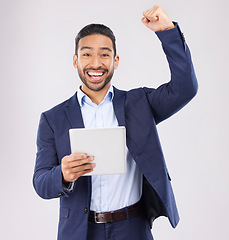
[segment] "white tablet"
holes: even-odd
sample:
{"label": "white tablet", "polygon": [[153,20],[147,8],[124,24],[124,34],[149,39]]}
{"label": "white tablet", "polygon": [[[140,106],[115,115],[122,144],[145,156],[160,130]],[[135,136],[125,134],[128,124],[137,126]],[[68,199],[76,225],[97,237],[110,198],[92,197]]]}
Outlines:
{"label": "white tablet", "polygon": [[71,129],[69,130],[70,138],[71,149],[72,153],[85,153],[89,156],[94,156],[94,163],[96,163],[96,167],[94,168],[93,172],[86,174],[84,176],[88,175],[117,174],[121,174],[126,172],[126,131],[125,127],[115,127],[113,128],[107,128],[85,129],[86,128]]}

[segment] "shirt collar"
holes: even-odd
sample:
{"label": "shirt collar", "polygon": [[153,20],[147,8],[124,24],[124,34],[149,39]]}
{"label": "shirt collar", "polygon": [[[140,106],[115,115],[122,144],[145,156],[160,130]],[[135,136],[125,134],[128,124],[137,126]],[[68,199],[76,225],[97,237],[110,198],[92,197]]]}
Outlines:
{"label": "shirt collar", "polygon": [[[80,107],[82,108],[86,100],[87,99],[91,99],[81,90],[81,86],[79,86],[79,88],[77,92],[77,97]],[[103,100],[103,101],[105,100],[112,101],[114,97],[114,90],[112,85],[111,85],[108,90]]]}

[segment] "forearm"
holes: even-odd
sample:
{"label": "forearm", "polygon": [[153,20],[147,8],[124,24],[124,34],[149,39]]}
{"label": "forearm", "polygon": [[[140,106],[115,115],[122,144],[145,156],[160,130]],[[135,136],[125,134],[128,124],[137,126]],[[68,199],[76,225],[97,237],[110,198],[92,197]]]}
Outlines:
{"label": "forearm", "polygon": [[171,75],[171,80],[169,84],[173,91],[177,94],[186,95],[187,98],[192,98],[196,94],[197,90],[197,81],[195,73],[192,62],[190,51],[178,24],[174,23],[176,27],[170,30],[161,32],[156,32],[157,35],[161,42],[164,52],[166,55],[170,69]]}
{"label": "forearm", "polygon": [[33,184],[36,191],[39,196],[45,199],[49,199],[56,198],[63,196],[67,196],[68,194],[64,191],[62,183],[62,175],[60,167],[60,165],[49,170],[41,170],[35,171],[33,178]]}
{"label": "forearm", "polygon": [[50,126],[46,117],[44,113],[41,116],[38,132],[37,139],[37,154],[33,180],[34,187],[38,195],[46,199],[55,198],[66,195],[63,189],[62,184],[62,177],[61,166],[59,161],[57,155],[54,137],[54,132]]}
{"label": "forearm", "polygon": [[158,123],[169,117],[180,109],[184,106],[194,97],[197,92],[198,87],[195,72],[193,66],[189,49],[181,33],[179,26],[175,23],[176,27],[173,29],[156,33],[162,44],[162,46],[167,58],[171,73],[171,82],[161,85],[159,88],[152,90],[145,88],[148,98],[153,110],[156,122]]}

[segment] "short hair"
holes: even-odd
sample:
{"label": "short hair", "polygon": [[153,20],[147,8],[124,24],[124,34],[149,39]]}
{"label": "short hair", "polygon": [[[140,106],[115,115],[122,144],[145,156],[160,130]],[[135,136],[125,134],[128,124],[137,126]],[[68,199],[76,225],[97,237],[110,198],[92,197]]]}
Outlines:
{"label": "short hair", "polygon": [[114,35],[114,34],[110,28],[102,24],[89,24],[80,30],[75,39],[75,54],[77,55],[79,40],[89,35],[98,34],[104,35],[110,38],[112,42],[114,51],[114,56],[116,56],[116,39]]}

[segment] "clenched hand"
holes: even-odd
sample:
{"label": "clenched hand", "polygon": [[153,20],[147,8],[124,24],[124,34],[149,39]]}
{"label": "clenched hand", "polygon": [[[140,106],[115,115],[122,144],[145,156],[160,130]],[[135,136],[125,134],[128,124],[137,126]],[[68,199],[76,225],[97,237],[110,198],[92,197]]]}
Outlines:
{"label": "clenched hand", "polygon": [[156,5],[152,8],[148,10],[143,12],[143,14],[142,23],[150,29],[155,32],[168,30],[174,28],[174,24],[173,23],[165,12],[161,7]]}

